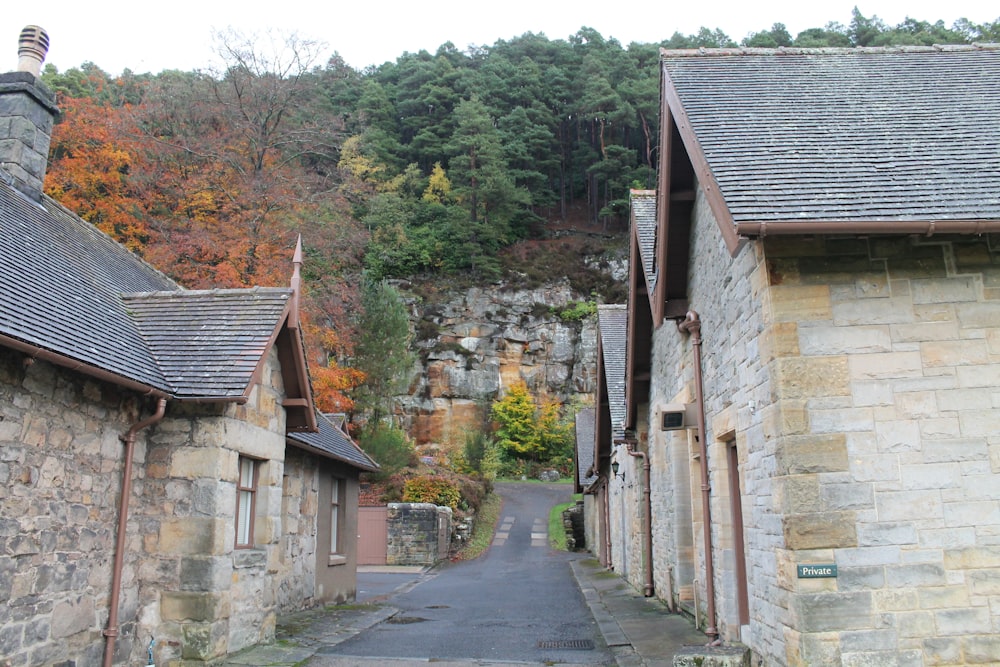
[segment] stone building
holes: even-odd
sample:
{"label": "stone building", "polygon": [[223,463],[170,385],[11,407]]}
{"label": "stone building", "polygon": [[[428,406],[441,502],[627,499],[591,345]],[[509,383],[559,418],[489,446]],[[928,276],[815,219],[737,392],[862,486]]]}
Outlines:
{"label": "stone building", "polygon": [[[613,443],[621,442],[624,437],[627,310],[625,305],[600,305],[598,309],[598,327],[597,382],[594,413],[594,426],[590,430],[593,453],[588,457],[591,467],[583,473],[587,475],[584,491],[585,503],[584,507],[588,549],[595,554],[602,565],[611,569],[622,556],[623,540],[623,520],[628,513],[620,506],[624,496],[615,492],[616,511],[611,512],[611,483],[624,483],[624,473],[619,477],[611,459]],[[633,228],[635,213],[639,207],[633,204]],[[612,513],[616,520],[611,524]]]}
{"label": "stone building", "polygon": [[358,474],[377,467],[335,424],[314,410],[298,316],[300,248],[296,250],[291,287],[187,291],[42,193],[55,107],[53,97],[37,77],[48,44],[44,30],[31,26],[22,33],[20,70],[0,76],[0,664],[11,666],[144,664],[152,641],[157,665],[197,665],[273,638],[277,613],[354,597]]}
{"label": "stone building", "polygon": [[[607,495],[613,567],[633,584],[691,615],[711,638],[748,647],[755,665],[928,665],[999,664],[1000,651],[1000,121],[1000,47],[984,46],[839,50],[711,50],[662,52],[660,165],[656,192],[634,192],[623,438],[597,437],[595,456]],[[643,499],[643,463],[649,464],[649,505]]]}
{"label": "stone building", "polygon": [[574,494],[583,494],[583,541],[578,550],[582,548],[590,549],[600,533],[598,508],[600,500],[594,492],[585,493],[599,479],[593,473],[596,414],[592,406],[579,409],[575,417],[574,478]]}

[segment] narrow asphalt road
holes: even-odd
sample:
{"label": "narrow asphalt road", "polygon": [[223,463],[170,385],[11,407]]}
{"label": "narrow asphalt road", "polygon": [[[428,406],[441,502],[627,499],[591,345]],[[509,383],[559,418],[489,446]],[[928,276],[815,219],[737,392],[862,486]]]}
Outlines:
{"label": "narrow asphalt road", "polygon": [[572,488],[569,484],[499,483],[495,486],[504,503],[492,545],[485,555],[474,561],[444,564],[435,570],[436,574],[411,589],[393,596],[388,602],[401,611],[395,616],[340,644],[321,651],[307,664],[311,667],[339,667],[343,665],[406,664],[406,658],[435,663],[474,664],[505,662],[536,664],[615,665],[572,574],[568,561],[582,556],[550,549],[547,532],[549,511],[556,504],[572,501]]}

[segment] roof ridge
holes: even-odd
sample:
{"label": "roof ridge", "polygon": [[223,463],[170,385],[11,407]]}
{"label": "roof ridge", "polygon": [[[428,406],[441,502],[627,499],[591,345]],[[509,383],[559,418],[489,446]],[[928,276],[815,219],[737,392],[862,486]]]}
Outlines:
{"label": "roof ridge", "polygon": [[939,44],[928,46],[903,45],[875,47],[784,47],[770,48],[748,47],[677,49],[660,48],[660,57],[738,56],[825,55],[878,54],[924,53],[1000,51],[1000,43],[979,42],[969,44],[943,45]]}
{"label": "roof ridge", "polygon": [[176,298],[180,296],[188,297],[195,296],[214,296],[243,295],[256,293],[291,294],[293,290],[289,287],[263,286],[256,286],[248,288],[219,288],[196,290],[178,289],[180,290],[126,293],[121,296],[125,298]]}

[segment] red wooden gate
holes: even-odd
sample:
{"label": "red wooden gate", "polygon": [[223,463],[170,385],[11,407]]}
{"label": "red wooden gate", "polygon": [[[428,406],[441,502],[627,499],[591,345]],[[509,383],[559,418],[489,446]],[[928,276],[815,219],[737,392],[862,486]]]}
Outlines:
{"label": "red wooden gate", "polygon": [[358,565],[385,565],[387,553],[387,507],[360,507],[358,525]]}

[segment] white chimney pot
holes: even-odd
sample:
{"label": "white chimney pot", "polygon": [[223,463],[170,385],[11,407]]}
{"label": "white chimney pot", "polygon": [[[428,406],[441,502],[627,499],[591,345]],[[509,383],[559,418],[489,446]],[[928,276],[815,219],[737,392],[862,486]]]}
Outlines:
{"label": "white chimney pot", "polygon": [[40,74],[42,64],[49,48],[49,38],[45,30],[38,26],[28,25],[21,31],[18,51],[19,59],[17,71],[28,72],[37,78]]}

